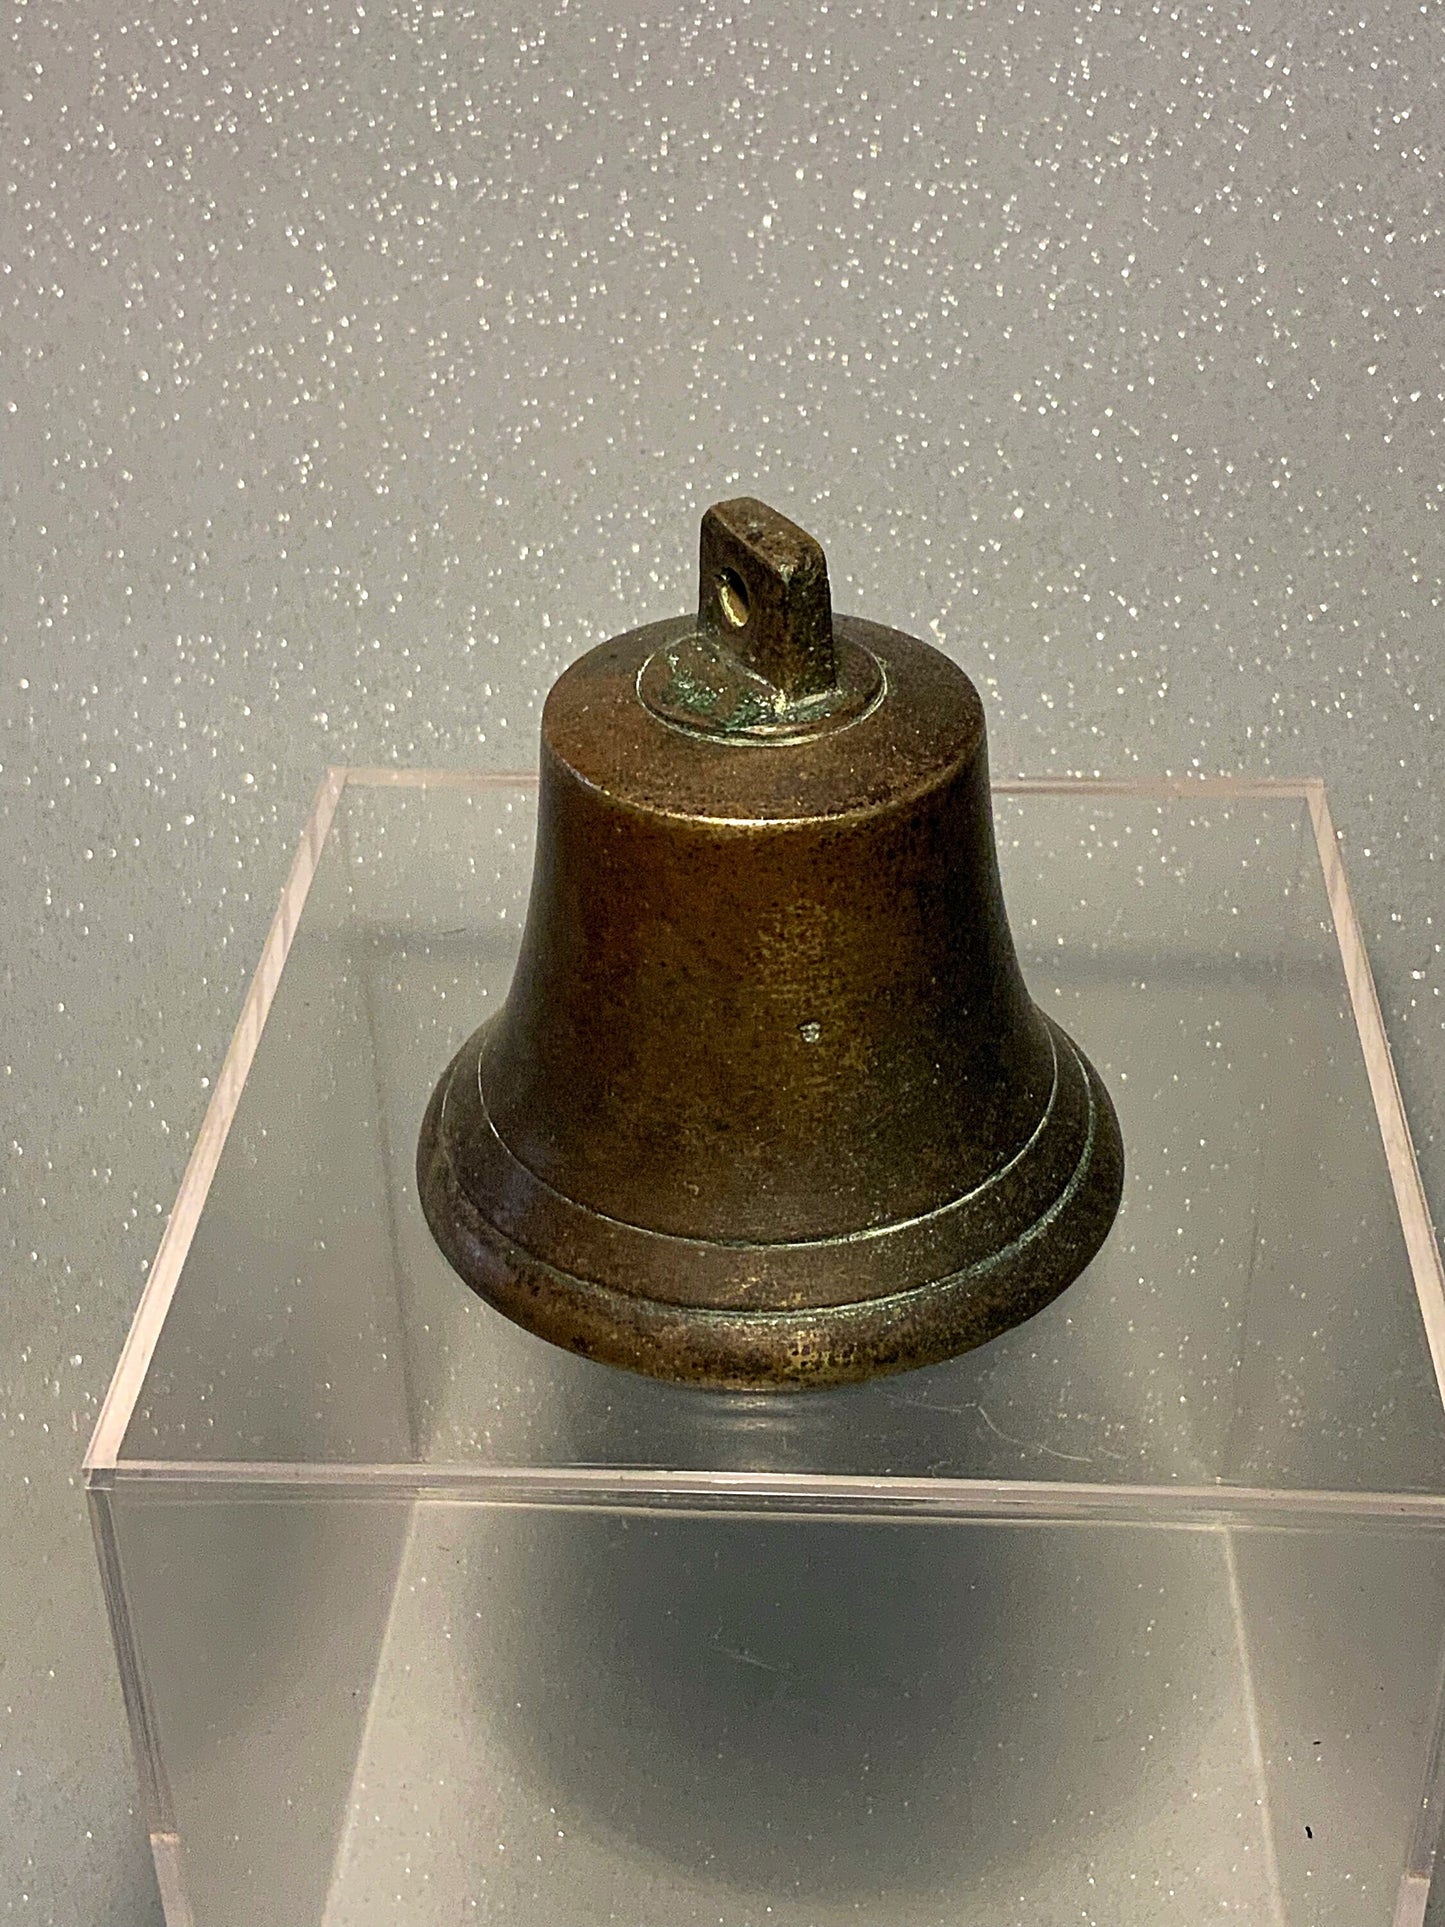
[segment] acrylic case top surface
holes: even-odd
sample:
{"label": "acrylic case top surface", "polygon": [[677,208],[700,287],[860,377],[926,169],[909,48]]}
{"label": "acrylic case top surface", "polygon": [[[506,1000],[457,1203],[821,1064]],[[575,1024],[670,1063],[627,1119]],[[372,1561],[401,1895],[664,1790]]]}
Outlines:
{"label": "acrylic case top surface", "polygon": [[1436,1369],[1445,1323],[1441,1271],[1322,788],[1319,784],[1038,782],[995,787],[997,841],[1011,925],[1031,992],[1089,1051],[1115,1096],[1128,1156],[1124,1203],[1108,1243],[1084,1275],[1042,1314],[977,1351],[928,1370],[809,1396],[726,1395],[653,1382],[570,1356],[517,1329],[469,1293],[440,1256],[421,1217],[412,1169],[417,1126],[439,1068],[507,990],[528,897],[536,779],[446,772],[350,772],[323,784],[86,1464],[92,1482],[189,1478],[345,1483],[380,1493],[538,1487],[596,1494],[782,1496],[834,1505],[1125,1511],[1144,1518],[1191,1508],[1381,1507],[1398,1494],[1432,1515],[1445,1475],[1445,1426]]}

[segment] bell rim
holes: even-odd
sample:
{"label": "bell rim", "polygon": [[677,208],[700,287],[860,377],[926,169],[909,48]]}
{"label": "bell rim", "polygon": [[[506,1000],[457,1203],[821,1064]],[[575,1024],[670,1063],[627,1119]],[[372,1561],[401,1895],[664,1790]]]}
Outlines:
{"label": "bell rim", "polygon": [[[433,1236],[454,1272],[485,1302],[531,1334],[594,1361],[701,1388],[736,1391],[823,1389],[936,1364],[988,1342],[1040,1312],[1080,1276],[1109,1236],[1121,1201],[1124,1175],[1123,1140],[1108,1089],[1091,1063],[1061,1028],[1046,1019],[1082,1072],[1089,1119],[1073,1169],[1022,1232],[965,1266],[899,1291],[803,1308],[739,1309],[673,1302],[618,1288],[556,1265],[499,1229],[461,1183],[445,1130],[446,1101],[455,1075],[472,1048],[471,1040],[446,1069],[431,1097],[417,1145],[417,1182],[422,1208]],[[875,1236],[883,1249],[898,1227],[883,1226]]]}

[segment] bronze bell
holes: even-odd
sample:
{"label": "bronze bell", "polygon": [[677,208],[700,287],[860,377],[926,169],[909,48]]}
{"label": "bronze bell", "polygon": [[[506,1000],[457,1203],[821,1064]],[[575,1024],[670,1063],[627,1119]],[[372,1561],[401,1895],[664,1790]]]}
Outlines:
{"label": "bronze bell", "polygon": [[834,616],[819,543],[774,510],[748,498],[715,505],[702,519],[699,614],[645,626],[597,646],[563,672],[544,705],[538,848],[521,955],[505,1006],[464,1045],[437,1085],[419,1137],[419,1192],[435,1238],[464,1281],[516,1322],[575,1352],[663,1377],[734,1389],[829,1385],[928,1364],[977,1345],[1035,1313],[1075,1278],[1105,1239],[1119,1204],[1124,1160],[1116,1116],[1101,1079],[1067,1035],[1031,1001],[1017,964],[998,880],[981,701],[965,673],[932,646],[866,620]]}

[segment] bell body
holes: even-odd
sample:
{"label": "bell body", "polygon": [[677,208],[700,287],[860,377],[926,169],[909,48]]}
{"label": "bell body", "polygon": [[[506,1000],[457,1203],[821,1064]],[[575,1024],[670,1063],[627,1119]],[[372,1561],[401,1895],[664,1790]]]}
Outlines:
{"label": "bell body", "polygon": [[1009,936],[995,857],[982,708],[970,681],[938,650],[868,622],[834,620],[838,647],[863,666],[857,712],[831,725],[760,736],[678,727],[639,695],[647,666],[687,645],[693,620],[653,625],[599,646],[561,676],[544,708],[538,845],[530,906],[515,978],[503,1009],[465,1045],[439,1084],[423,1127],[417,1168],[427,1218],[452,1264],[489,1302],[541,1335],[600,1360],[710,1385],[760,1387],[835,1383],[921,1364],[967,1349],[1040,1308],[1079,1272],[1105,1236],[1119,1202],[1123,1153],[1103,1085],[1068,1037],[1030,1001]]}

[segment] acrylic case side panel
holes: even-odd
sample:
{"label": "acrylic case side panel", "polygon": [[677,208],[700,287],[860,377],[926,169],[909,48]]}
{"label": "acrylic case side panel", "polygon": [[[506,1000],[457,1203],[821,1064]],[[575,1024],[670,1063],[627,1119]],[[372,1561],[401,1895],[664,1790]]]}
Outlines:
{"label": "acrylic case side panel", "polygon": [[[1024,966],[1053,1009],[1111,1070],[1127,1149],[1126,1205],[1109,1243],[1075,1289],[1035,1323],[1042,1328],[1066,1306],[1077,1339],[1059,1404],[1117,1401],[1121,1374],[1149,1373],[1145,1428],[1108,1441],[1116,1450],[1155,1434],[1141,1477],[1176,1476],[1266,1488],[1434,1491],[1445,1482],[1445,1426],[1437,1381],[1321,861],[1309,796],[1179,797],[1153,808],[1142,798],[1069,799],[1098,829],[1073,881],[1052,867],[1069,838],[1032,797],[1001,800],[1000,841],[1010,820],[1027,892],[1017,927]],[[1046,906],[1060,928],[1043,925],[1034,904]]]}
{"label": "acrylic case side panel", "polygon": [[401,1916],[423,1927],[479,1916],[544,1927],[612,1919],[641,1927],[844,1927],[1053,1927],[1235,1918],[1276,1927],[1403,1927],[1429,1873],[1418,1842],[1445,1632],[1445,1530],[1357,1516],[1297,1526],[737,1516],[211,1489],[161,1492],[123,1477],[112,1494],[119,1572],[162,1779],[171,1927],[375,1927]]}
{"label": "acrylic case side panel", "polygon": [[1363,1921],[1419,1927],[1431,1882],[1439,1823],[1437,1775],[1445,1659],[1445,1525],[1393,1524],[1383,1517],[1340,1521],[1312,1529],[1245,1528],[1231,1534],[1231,1570],[1250,1673],[1261,1772],[1272,1832],[1283,1918],[1314,1927],[1356,1927]]}
{"label": "acrylic case side panel", "polygon": [[412,1508],[406,1500],[266,1493],[239,1485],[183,1489],[150,1485],[122,1476],[96,1501],[107,1509],[119,1599],[111,1604],[123,1667],[133,1683],[132,1722],[168,1927],[307,1927],[321,1922],[367,1725]]}
{"label": "acrylic case side panel", "polygon": [[357,941],[343,789],[211,1181],[199,1212],[172,1300],[124,1439],[121,1460],[161,1459],[405,1461],[413,1455],[396,1257],[385,1175],[388,1167],[364,949]]}
{"label": "acrylic case side panel", "polygon": [[[634,1927],[939,1927],[1050,1927],[1239,1919],[1270,1927],[1392,1927],[1428,1742],[1428,1692],[1442,1641],[1437,1587],[1413,1621],[1401,1610],[1412,1589],[1438,1570],[1439,1537],[1357,1526],[1341,1557],[1400,1633],[1392,1644],[1372,1644],[1361,1626],[1347,1695],[1337,1679],[1346,1591],[1330,1580],[1333,1535],[1258,1528],[1243,1559],[1225,1526],[671,1516],[421,1503],[407,1551],[326,1927],[381,1927],[402,1903],[419,1927],[478,1915],[542,1927],[618,1919]],[[1285,1726],[1328,1741],[1310,1760],[1314,1841],[1306,1839],[1275,1756]],[[1301,1624],[1292,1658],[1282,1609],[1318,1601],[1322,1625]],[[1267,1627],[1273,1612],[1281,1637],[1252,1652],[1245,1626]],[[1356,1702],[1375,1720],[1367,1746],[1351,1723]]]}
{"label": "acrylic case side panel", "polygon": [[1367,1484],[1380,1491],[1435,1491],[1445,1482],[1445,1438],[1441,1401],[1379,1115],[1376,1107],[1314,834],[1303,844],[1295,878],[1281,877],[1281,972],[1263,1064],[1266,1094],[1257,1189],[1252,1199],[1249,1288],[1226,1473],[1232,1482],[1267,1487],[1280,1483],[1328,1490]]}

